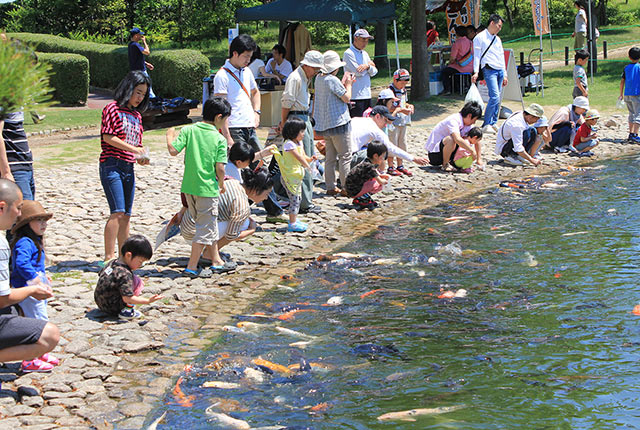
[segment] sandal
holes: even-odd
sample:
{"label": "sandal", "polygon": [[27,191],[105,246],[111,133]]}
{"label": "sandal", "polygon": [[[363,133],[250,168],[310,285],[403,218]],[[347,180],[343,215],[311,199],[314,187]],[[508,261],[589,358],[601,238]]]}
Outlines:
{"label": "sandal", "polygon": [[197,271],[189,269],[187,269],[187,268],[183,270],[182,274],[189,277],[193,279],[200,278],[210,278],[212,275],[212,271],[207,268]]}
{"label": "sandal", "polygon": [[225,262],[224,265],[220,266],[215,266],[213,265],[208,268],[202,270],[209,270],[213,275],[213,273],[218,274],[226,273],[235,270],[237,267],[237,263],[230,261],[229,262]]}

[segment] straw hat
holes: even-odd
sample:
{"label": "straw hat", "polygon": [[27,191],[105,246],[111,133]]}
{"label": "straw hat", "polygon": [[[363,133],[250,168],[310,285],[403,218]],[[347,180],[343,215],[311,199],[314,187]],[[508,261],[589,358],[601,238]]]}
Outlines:
{"label": "straw hat", "polygon": [[48,220],[52,218],[53,214],[46,212],[41,204],[37,201],[25,200],[22,207],[21,211],[21,215],[17,219],[15,224],[12,228],[10,232],[15,233],[18,229],[27,224],[31,221],[38,218],[44,218]]}
{"label": "straw hat", "polygon": [[338,53],[332,50],[327,50],[323,55],[323,64],[322,73],[329,74],[341,67],[345,66],[345,62],[341,61],[340,57]]}
{"label": "straw hat", "polygon": [[595,119],[600,118],[599,112],[595,109],[590,109],[585,113],[584,118],[586,120]]}
{"label": "straw hat", "polygon": [[318,51],[314,50],[306,51],[304,58],[300,63],[302,65],[306,65],[313,68],[318,68],[320,69],[324,67],[323,54]]}

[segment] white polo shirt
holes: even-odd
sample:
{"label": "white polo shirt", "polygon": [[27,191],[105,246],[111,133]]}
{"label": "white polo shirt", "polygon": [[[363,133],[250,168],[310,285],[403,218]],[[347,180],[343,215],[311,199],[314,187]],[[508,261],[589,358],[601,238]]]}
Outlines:
{"label": "white polo shirt", "polygon": [[386,133],[381,129],[377,125],[372,118],[358,117],[351,118],[351,131],[350,135],[351,141],[351,151],[356,152],[367,147],[370,142],[375,141],[380,141],[384,143],[388,151],[388,157],[398,157],[408,161],[413,161],[415,157],[393,144],[389,139]]}
{"label": "white polo shirt", "polygon": [[250,96],[253,90],[258,88],[253,74],[249,68],[237,69],[227,60],[223,67],[228,69],[238,77],[248,91],[249,95],[244,91],[239,82],[235,79],[222,67],[216,74],[214,80],[214,94],[224,95],[231,105],[231,114],[228,122],[230,128],[255,128],[255,114]]}
{"label": "white polo shirt", "polygon": [[505,144],[510,140],[512,140],[514,151],[517,153],[525,151],[523,144],[523,132],[529,128],[530,126],[524,118],[524,112],[520,112],[513,115],[505,121],[498,131],[496,139],[495,154],[500,155]]}

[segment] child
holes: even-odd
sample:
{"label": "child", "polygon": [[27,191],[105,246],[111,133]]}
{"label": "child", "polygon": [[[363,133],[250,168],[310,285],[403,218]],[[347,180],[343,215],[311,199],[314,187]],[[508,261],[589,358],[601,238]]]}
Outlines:
{"label": "child", "polygon": [[588,97],[588,91],[587,87],[588,81],[586,72],[584,68],[590,57],[590,53],[583,49],[576,50],[574,61],[575,59],[575,64],[573,72],[574,87],[572,97],[574,98],[580,96]]}
{"label": "child", "polygon": [[[407,126],[411,124],[411,116],[414,112],[414,106],[407,103],[407,94],[406,87],[410,80],[410,73],[405,69],[399,69],[394,72],[392,84],[389,87],[398,101],[393,104],[393,109],[389,108],[389,111],[397,118],[389,132],[389,137],[392,143],[403,150],[407,150],[406,137]],[[394,167],[394,157],[390,157],[388,161],[388,174],[395,176],[403,175],[412,176],[411,172],[403,166],[401,158],[396,157],[398,167]]]}
{"label": "child", "polygon": [[141,313],[134,308],[134,304],[150,304],[164,297],[157,294],[145,299],[138,297],[141,292],[142,281],[132,273],[141,267],[143,263],[152,257],[152,246],[144,236],[138,235],[132,235],[124,242],[118,259],[108,262],[99,273],[99,278],[94,294],[95,303],[101,311],[111,316],[117,316],[123,319],[131,319],[140,317]]}
{"label": "child", "polygon": [[388,182],[389,175],[385,174],[380,174],[379,171],[384,171],[387,157],[387,147],[383,142],[373,141],[367,147],[367,158],[350,170],[349,174],[347,175],[345,189],[350,197],[354,198],[353,202],[357,210],[367,209],[372,210],[379,205],[369,195],[381,191],[383,186]]}
{"label": "child", "polygon": [[483,136],[482,129],[478,127],[472,127],[465,138],[469,144],[475,148],[475,159],[472,153],[461,146],[459,146],[454,156],[454,166],[464,173],[473,173],[472,165],[475,160],[479,170],[484,170],[484,165],[482,161],[481,150],[481,140]]}
{"label": "child", "polygon": [[[399,105],[399,99],[395,95],[391,89],[387,88],[380,91],[376,102],[376,106],[381,105],[386,107],[392,114],[396,109],[400,110]],[[363,116],[364,118],[370,117],[371,112],[373,109],[373,107],[369,107],[364,111]],[[385,130],[387,131],[390,129],[386,126]]]}
{"label": "child", "polygon": [[301,200],[301,186],[304,175],[304,169],[310,170],[310,162],[316,159],[315,155],[309,158],[304,152],[302,141],[306,128],[305,122],[298,118],[293,116],[288,118],[283,127],[282,131],[282,135],[285,140],[282,154],[275,149],[272,152],[278,163],[281,174],[281,181],[286,191],[289,198],[289,205],[288,209],[289,217],[288,232],[305,232],[308,228],[307,224],[297,221],[297,215],[299,211]]}
{"label": "child", "polygon": [[596,125],[599,117],[599,112],[594,109],[590,109],[585,114],[585,121],[578,130],[572,144],[572,149],[582,156],[591,156],[595,155],[590,151],[593,149],[599,144],[598,136],[593,127]]}
{"label": "child", "polygon": [[640,128],[640,65],[638,62],[640,59],[640,48],[634,47],[629,50],[628,54],[631,64],[626,65],[623,71],[620,86],[620,94],[619,99],[625,101],[629,112],[629,135],[628,140],[633,143],[640,143],[640,137],[637,135]]}
{"label": "child", "polygon": [[241,174],[241,170],[248,167],[253,161],[261,161],[271,153],[272,147],[275,148],[275,145],[269,146],[257,153],[249,144],[243,142],[239,142],[230,147],[228,157],[228,161],[225,167],[225,176],[231,178],[238,180],[241,184],[243,182]]}
{"label": "child", "polygon": [[[186,148],[184,161],[185,165],[181,190],[186,196],[189,211],[196,224],[196,233],[192,242],[191,253],[187,267],[183,272],[186,276],[208,278],[214,273],[224,273],[236,268],[236,264],[223,262],[217,250],[218,230],[217,232],[218,198],[220,194],[225,192],[224,179],[227,160],[227,141],[218,130],[226,130],[228,119],[231,113],[231,107],[228,101],[220,97],[213,97],[205,102],[203,109],[203,121],[184,127],[176,138],[174,127],[168,129],[166,135],[168,151],[173,157]],[[211,246],[212,267],[198,271],[198,263],[205,246]]]}
{"label": "child", "polygon": [[[537,135],[541,142],[540,148],[550,145],[552,138],[551,134],[549,131],[549,122],[546,116],[543,115],[532,127],[536,129]],[[540,155],[539,153],[536,155]]]}

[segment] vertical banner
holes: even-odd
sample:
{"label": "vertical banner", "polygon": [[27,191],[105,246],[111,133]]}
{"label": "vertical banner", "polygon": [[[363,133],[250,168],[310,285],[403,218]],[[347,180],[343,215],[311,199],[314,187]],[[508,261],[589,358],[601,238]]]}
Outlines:
{"label": "vertical banner", "polygon": [[455,27],[459,25],[465,26],[470,25],[478,26],[480,22],[480,0],[466,0],[460,8],[460,3],[455,3],[449,2],[446,7],[447,30],[448,30],[450,44],[452,44],[456,39]]}
{"label": "vertical banner", "polygon": [[550,34],[550,28],[548,11],[547,0],[531,0],[533,20],[534,23],[535,35],[538,36],[542,34]]}

